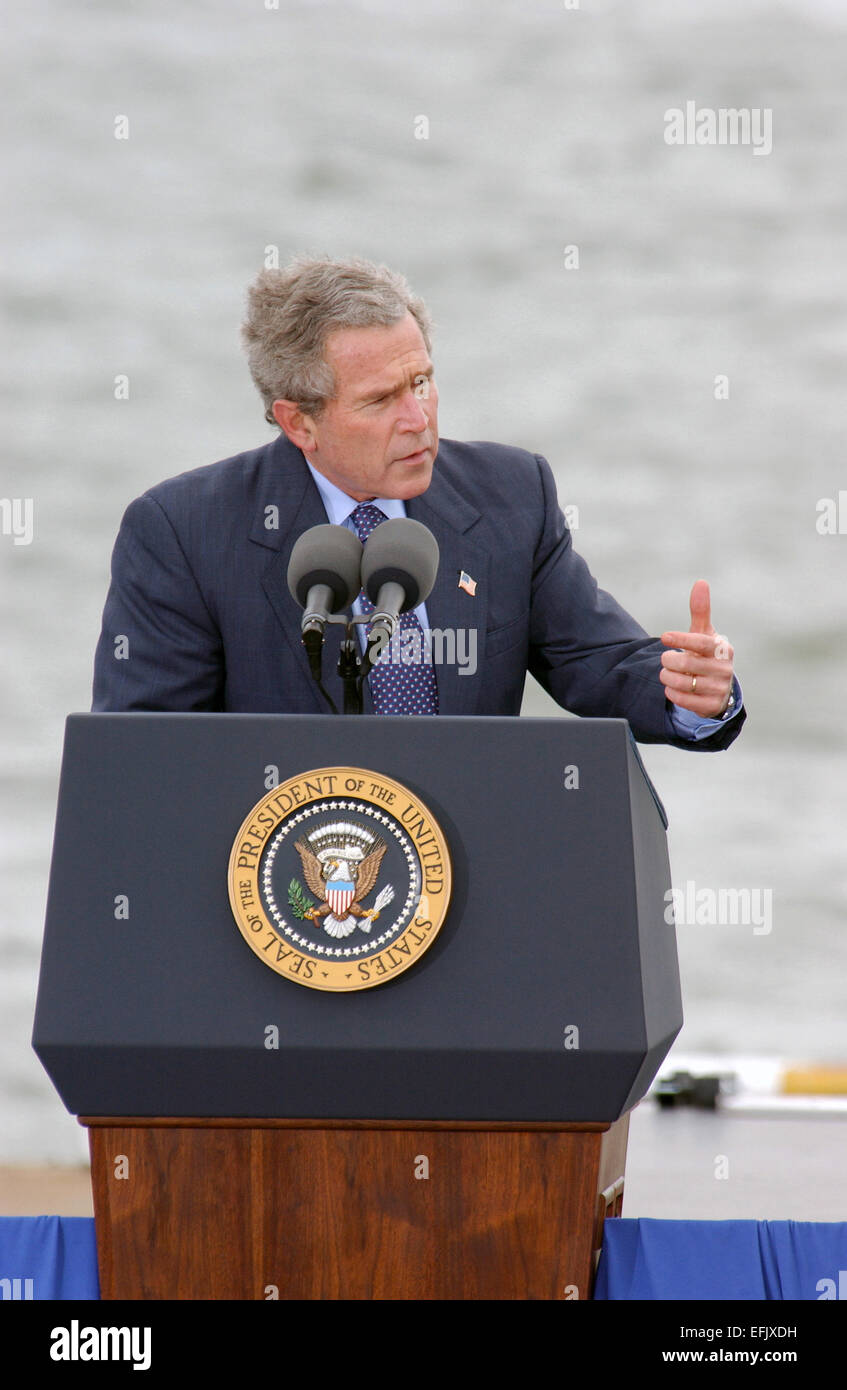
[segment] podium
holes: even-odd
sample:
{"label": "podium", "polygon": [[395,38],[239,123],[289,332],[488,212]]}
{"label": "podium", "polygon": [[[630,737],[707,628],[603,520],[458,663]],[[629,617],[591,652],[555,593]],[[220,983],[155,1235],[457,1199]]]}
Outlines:
{"label": "podium", "polygon": [[[674,927],[665,920],[669,874],[665,817],[624,721],[184,714],[71,715],[67,725],[33,1045],[66,1106],[89,1127],[101,1287],[104,1298],[287,1299],[544,1299],[589,1297],[604,1216],[621,1211],[628,1113],[647,1090],[682,1023]],[[413,964],[367,988],[326,990],[281,977],[239,931],[228,894],[227,869],[240,829],[269,790],[327,767],[366,770],[406,787],[441,827],[453,869],[450,902],[438,935]],[[343,825],[361,818],[352,802],[320,802]],[[364,922],[350,951],[374,951]]]}

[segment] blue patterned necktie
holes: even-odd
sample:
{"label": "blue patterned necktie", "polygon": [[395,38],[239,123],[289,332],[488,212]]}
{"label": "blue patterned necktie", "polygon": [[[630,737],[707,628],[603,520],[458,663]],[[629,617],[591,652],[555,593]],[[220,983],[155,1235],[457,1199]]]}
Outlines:
{"label": "blue patterned necktie", "polygon": [[[394,638],[372,669],[369,678],[375,713],[380,714],[407,714],[434,715],[438,713],[438,697],[430,647],[415,611],[401,614]],[[387,519],[383,511],[371,503],[361,503],[352,513],[351,520],[359,538],[364,544],[377,526]],[[362,590],[359,595],[360,610],[364,614],[373,613],[374,606]]]}

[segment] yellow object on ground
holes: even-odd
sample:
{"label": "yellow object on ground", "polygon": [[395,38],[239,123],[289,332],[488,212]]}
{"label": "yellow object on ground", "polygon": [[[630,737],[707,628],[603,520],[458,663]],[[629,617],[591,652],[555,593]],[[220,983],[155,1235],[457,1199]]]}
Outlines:
{"label": "yellow object on ground", "polygon": [[781,1091],[785,1094],[824,1095],[847,1095],[847,1067],[816,1065],[787,1067],[782,1077]]}

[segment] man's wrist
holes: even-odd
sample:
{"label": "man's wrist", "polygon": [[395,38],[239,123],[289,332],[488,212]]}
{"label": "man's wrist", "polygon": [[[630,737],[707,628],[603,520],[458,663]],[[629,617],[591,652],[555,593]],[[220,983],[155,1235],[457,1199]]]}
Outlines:
{"label": "man's wrist", "polygon": [[724,720],[728,718],[734,710],[736,702],[733,689],[731,689],[728,696],[725,704],[719,713],[711,717],[720,720]]}
{"label": "man's wrist", "polygon": [[666,714],[669,731],[672,735],[690,741],[698,742],[709,738],[718,732],[718,727],[729,723],[731,719],[738,716],[743,706],[743,693],[736,677],[734,677],[731,698],[721,715],[706,716],[697,714],[666,699]]}

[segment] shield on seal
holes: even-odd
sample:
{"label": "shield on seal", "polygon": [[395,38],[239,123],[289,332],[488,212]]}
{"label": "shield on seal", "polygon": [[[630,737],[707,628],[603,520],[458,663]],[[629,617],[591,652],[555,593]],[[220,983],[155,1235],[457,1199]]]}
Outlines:
{"label": "shield on seal", "polygon": [[327,885],[327,897],[333,916],[340,920],[345,917],[354,898],[355,890],[355,884],[350,881],[335,880]]}

